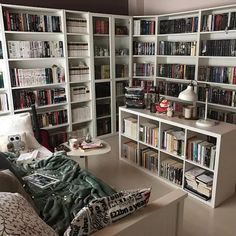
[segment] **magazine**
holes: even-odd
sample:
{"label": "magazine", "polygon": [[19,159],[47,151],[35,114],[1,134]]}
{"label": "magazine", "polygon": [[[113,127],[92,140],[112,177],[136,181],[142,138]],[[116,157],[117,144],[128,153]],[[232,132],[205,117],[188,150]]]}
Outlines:
{"label": "magazine", "polygon": [[30,175],[29,176],[23,177],[23,181],[24,180],[31,183],[36,186],[40,188],[44,189],[60,181],[61,180],[57,179],[41,174],[38,173]]}

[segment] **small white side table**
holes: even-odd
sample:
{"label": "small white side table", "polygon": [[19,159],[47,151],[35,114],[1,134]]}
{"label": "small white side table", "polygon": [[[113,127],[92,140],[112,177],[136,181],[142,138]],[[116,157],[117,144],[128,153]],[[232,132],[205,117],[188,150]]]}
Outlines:
{"label": "small white side table", "polygon": [[[88,158],[89,156],[93,156],[105,154],[111,151],[111,146],[106,142],[102,140],[101,140],[103,147],[99,148],[97,148],[85,151],[84,152],[79,149],[72,149],[71,151],[67,152],[67,156],[78,157],[84,157],[85,161],[85,169],[88,170]],[[67,142],[66,144],[65,142],[64,145],[68,146]]]}

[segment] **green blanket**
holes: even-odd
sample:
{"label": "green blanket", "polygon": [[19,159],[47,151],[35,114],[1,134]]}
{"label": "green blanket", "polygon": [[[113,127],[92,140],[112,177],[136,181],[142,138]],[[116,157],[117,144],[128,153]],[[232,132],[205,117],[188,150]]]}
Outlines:
{"label": "green blanket", "polygon": [[32,184],[27,183],[27,190],[33,197],[34,201],[40,212],[42,219],[56,231],[61,236],[77,212],[85,206],[92,200],[101,197],[113,194],[115,191],[106,184],[85,170],[81,170],[79,164],[74,161],[69,159],[63,154],[54,154],[49,159],[40,161],[39,163],[25,165],[15,166],[18,172],[22,176],[34,173],[42,173],[56,178],[60,180],[60,182],[46,189],[39,188]]}

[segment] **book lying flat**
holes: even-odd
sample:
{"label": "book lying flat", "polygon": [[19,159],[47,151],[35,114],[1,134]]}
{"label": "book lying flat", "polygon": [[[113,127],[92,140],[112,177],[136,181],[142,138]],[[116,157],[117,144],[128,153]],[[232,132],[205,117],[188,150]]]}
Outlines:
{"label": "book lying flat", "polygon": [[29,182],[34,185],[40,188],[44,189],[54,184],[59,182],[61,180],[54,178],[41,174],[37,173],[35,174],[30,175],[23,177],[23,179],[24,181]]}

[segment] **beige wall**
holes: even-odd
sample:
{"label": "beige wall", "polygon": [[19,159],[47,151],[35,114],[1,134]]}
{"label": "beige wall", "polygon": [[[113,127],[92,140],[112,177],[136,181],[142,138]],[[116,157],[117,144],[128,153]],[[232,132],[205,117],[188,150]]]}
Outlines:
{"label": "beige wall", "polygon": [[[236,0],[129,0],[129,14],[132,15],[142,15],[141,12],[144,15],[157,14],[161,14],[184,11],[193,10],[211,7],[221,6],[225,5],[236,4]],[[140,9],[143,7],[143,10]]]}

